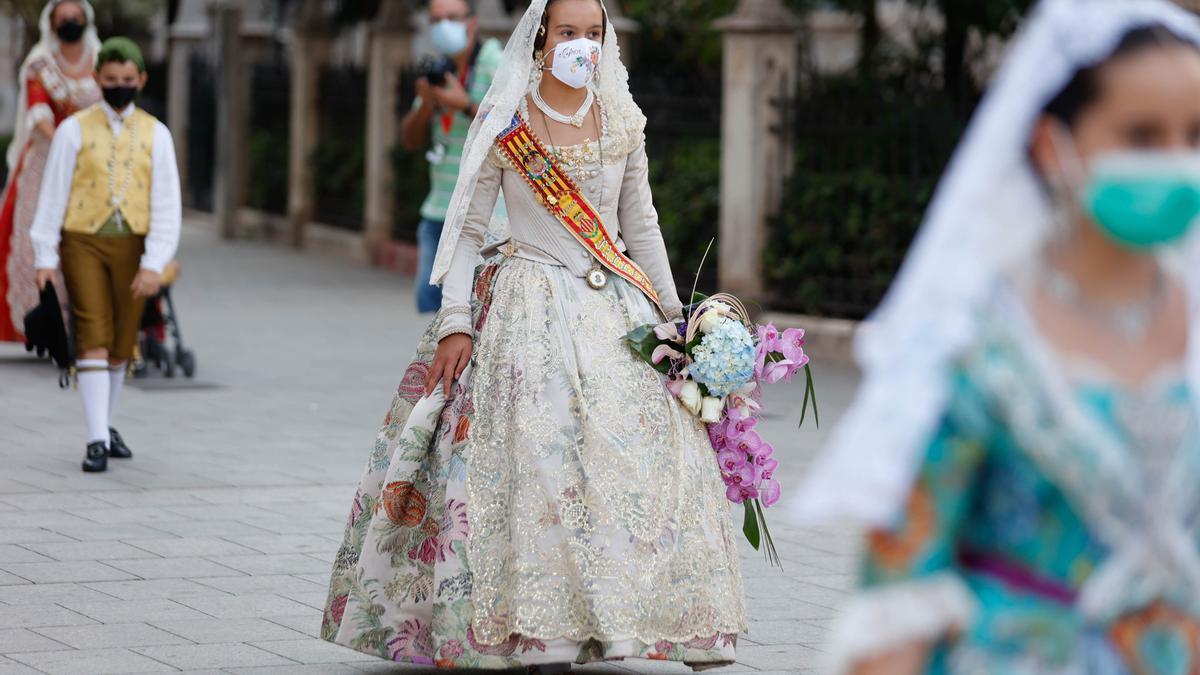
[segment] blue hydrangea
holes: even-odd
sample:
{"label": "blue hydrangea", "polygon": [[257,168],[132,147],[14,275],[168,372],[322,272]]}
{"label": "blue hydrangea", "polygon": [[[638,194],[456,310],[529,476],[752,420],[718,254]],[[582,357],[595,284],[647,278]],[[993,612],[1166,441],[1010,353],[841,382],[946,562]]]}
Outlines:
{"label": "blue hydrangea", "polygon": [[700,344],[694,348],[689,373],[693,379],[707,388],[711,396],[724,397],[736,391],[752,380],[755,371],[756,355],[754,340],[747,328],[740,322],[726,318],[704,336]]}

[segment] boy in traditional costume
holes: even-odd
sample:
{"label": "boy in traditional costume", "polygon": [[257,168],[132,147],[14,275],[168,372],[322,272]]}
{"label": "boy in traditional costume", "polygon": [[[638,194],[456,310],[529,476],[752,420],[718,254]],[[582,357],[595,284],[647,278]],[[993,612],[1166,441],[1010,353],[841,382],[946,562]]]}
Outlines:
{"label": "boy in traditional costume", "polygon": [[76,338],[78,382],[88,430],[84,472],[105,472],[108,458],[130,458],[132,454],[111,422],[135,343],[145,301],[159,292],[162,270],[175,256],[181,229],[180,185],[172,137],[167,127],[133,103],[148,79],[141,50],[129,39],[117,37],[104,42],[97,58],[97,78],[105,100],[74,115],[59,127],[51,146],[32,231],[39,289],[52,280],[61,262],[70,298]]}

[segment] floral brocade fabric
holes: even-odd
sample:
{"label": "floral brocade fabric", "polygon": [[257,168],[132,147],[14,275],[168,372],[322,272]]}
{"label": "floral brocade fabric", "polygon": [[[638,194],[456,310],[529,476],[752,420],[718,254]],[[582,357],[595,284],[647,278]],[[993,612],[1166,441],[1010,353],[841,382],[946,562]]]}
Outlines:
{"label": "floral brocade fabric", "polygon": [[343,545],[336,558],[321,633],[324,639],[385,659],[454,668],[502,669],[537,664],[641,658],[711,665],[733,662],[737,634],[744,630],[746,617],[733,524],[708,439],[701,426],[681,409],[652,370],[637,361],[620,338],[635,325],[652,321],[655,313],[639,291],[617,280],[599,292],[558,268],[515,258],[480,268],[475,292],[476,355],[448,401],[421,398],[436,344],[434,328],[428,331],[399,387],[355,497]]}

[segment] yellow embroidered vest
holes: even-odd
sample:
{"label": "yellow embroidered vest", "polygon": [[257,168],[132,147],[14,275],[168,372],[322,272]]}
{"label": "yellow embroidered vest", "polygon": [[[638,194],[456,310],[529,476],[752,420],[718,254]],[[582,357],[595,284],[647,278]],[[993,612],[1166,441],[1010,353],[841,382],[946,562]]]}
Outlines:
{"label": "yellow embroidered vest", "polygon": [[106,111],[98,104],[74,115],[81,127],[82,144],[78,156],[63,231],[86,234],[96,234],[119,208],[124,221],[134,234],[145,235],[149,229],[153,139],[157,119],[137,107],[124,123],[114,145],[112,132]]}

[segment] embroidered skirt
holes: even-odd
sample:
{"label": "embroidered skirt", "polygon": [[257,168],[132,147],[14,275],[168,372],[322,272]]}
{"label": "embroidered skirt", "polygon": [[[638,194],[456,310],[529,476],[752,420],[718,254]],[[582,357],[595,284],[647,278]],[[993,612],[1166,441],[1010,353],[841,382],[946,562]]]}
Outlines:
{"label": "embroidered skirt", "polygon": [[476,283],[476,350],[473,362],[446,402],[440,394],[421,398],[435,348],[433,326],[425,336],[386,417],[352,506],[346,537],[336,561],[322,631],[324,639],[387,659],[455,668],[503,669],[525,665],[630,658],[683,661],[700,667],[733,662],[736,639],[746,621],[734,523],[707,434],[664,388],[659,375],[634,356],[622,338],[633,327],[658,320],[652,305],[638,290],[616,277],[600,292],[558,267],[517,259],[482,267]]}

